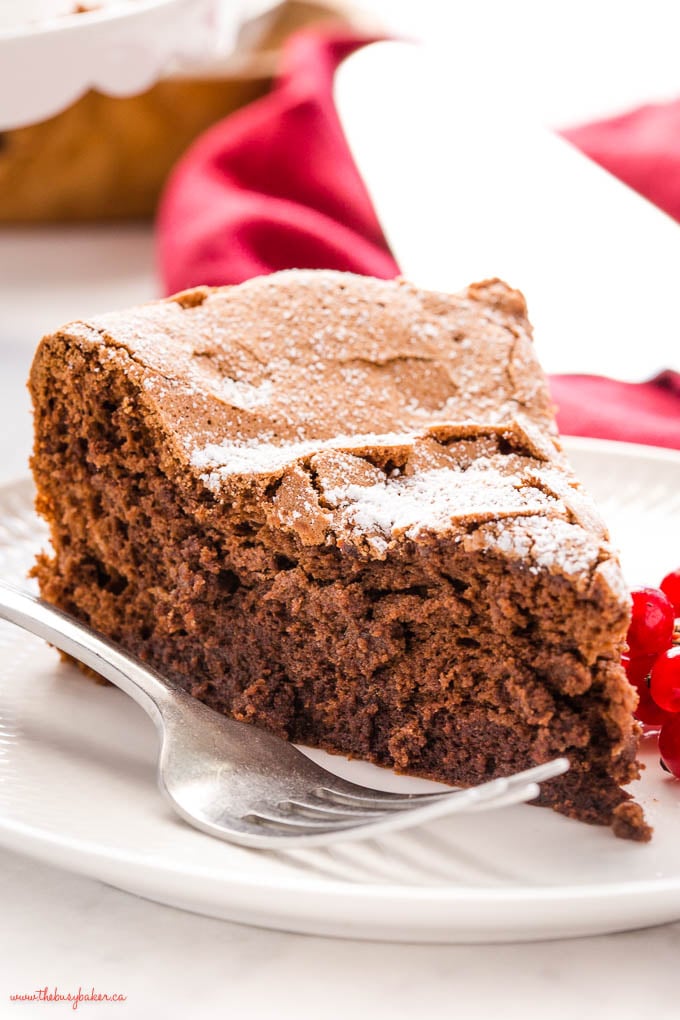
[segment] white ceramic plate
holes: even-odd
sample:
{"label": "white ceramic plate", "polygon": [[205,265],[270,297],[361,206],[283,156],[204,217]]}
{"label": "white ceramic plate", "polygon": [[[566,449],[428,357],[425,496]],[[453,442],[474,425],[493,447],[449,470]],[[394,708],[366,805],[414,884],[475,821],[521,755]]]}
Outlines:
{"label": "white ceramic plate", "polygon": [[0,130],[13,129],[51,117],[72,103],[91,87],[114,96],[131,95],[148,89],[172,61],[179,58],[190,59],[213,52],[216,0],[98,0],[92,0],[92,9],[81,13],[63,13],[70,5],[47,1],[22,11],[14,0],[9,11],[8,0],[3,0],[0,16]]}
{"label": "white ceramic plate", "polygon": [[[450,818],[380,840],[303,851],[272,853],[234,847],[197,832],[172,815],[155,789],[156,732],[141,710],[118,690],[91,684],[41,642],[4,623],[0,629],[0,844],[157,901],[217,917],[297,932],[406,941],[506,941],[597,934],[680,919],[680,785],[660,771],[652,739],[643,753],[648,767],[635,791],[656,831],[651,845],[639,845],[615,839],[608,830],[592,827],[526,805],[457,820]],[[654,583],[680,560],[680,453],[586,440],[569,440],[568,447],[579,475],[598,498],[622,552],[629,583]],[[33,512],[31,483],[24,481],[0,488],[0,576],[21,580],[45,536]],[[389,789],[415,790],[433,785],[394,776],[378,768],[314,753],[314,757],[348,778]]]}

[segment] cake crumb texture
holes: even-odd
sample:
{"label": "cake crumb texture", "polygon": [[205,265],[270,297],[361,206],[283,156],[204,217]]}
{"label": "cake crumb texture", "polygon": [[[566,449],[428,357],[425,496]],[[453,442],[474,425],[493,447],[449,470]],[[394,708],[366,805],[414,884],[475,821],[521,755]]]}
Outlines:
{"label": "cake crumb texture", "polygon": [[38,510],[50,524],[52,549],[41,554],[35,568],[43,596],[122,644],[216,710],[262,726],[288,739],[456,785],[474,784],[566,754],[571,771],[542,787],[539,802],[632,839],[650,838],[642,811],[622,787],[638,776],[635,694],[619,664],[629,618],[629,599],[606,527],[562,453],[547,385],[536,357],[524,298],[499,280],[483,281],[456,295],[423,291],[404,281],[381,281],[327,271],[290,271],[227,288],[201,288],[135,309],[72,323],[41,341],[29,379],[35,410],[34,470]]}

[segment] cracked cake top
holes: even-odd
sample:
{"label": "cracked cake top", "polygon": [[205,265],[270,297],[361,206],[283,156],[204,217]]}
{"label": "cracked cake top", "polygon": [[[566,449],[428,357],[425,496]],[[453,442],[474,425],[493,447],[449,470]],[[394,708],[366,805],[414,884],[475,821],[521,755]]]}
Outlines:
{"label": "cracked cake top", "polygon": [[[604,526],[561,455],[546,381],[535,354],[523,296],[497,279],[473,285],[457,296],[422,290],[402,280],[382,281],[339,272],[293,270],[254,279],[236,287],[200,288],[131,310],[71,324],[61,332],[84,349],[94,350],[102,368],[122,368],[138,388],[147,413],[163,434],[167,456],[215,496],[241,504],[276,526],[294,530],[303,544],[342,543],[372,557],[384,558],[392,541],[425,533],[458,532],[462,541],[475,541],[562,572],[588,575],[612,556]],[[608,569],[610,585],[621,587],[617,569]]]}
{"label": "cracked cake top", "polygon": [[120,313],[104,315],[68,327],[68,333],[100,334],[112,356],[120,349],[146,370],[144,386],[188,455],[226,443],[228,448],[253,441],[280,445],[333,438],[340,435],[410,432],[436,422],[465,421],[502,423],[521,416],[554,430],[551,402],[534,350],[523,296],[497,280],[471,286],[462,294],[450,295],[420,290],[405,281],[382,281],[339,272],[294,270],[257,278],[236,287],[200,288]]}

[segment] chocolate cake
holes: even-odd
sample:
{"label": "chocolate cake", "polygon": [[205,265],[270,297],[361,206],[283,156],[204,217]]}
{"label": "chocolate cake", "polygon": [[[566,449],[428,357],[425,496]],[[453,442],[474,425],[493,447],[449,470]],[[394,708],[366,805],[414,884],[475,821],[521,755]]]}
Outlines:
{"label": "chocolate cake", "polygon": [[199,288],[146,306],[70,324],[42,341],[30,372],[36,433],[33,463],[39,511],[50,524],[53,552],[41,555],[35,569],[43,596],[111,637],[216,709],[294,740],[452,784],[473,784],[566,754],[571,770],[542,788],[540,802],[583,821],[611,825],[618,836],[650,838],[641,809],[621,787],[637,776],[635,695],[619,663],[629,618],[629,598],[605,526],[562,455],[545,378],[536,359],[523,296],[495,279],[453,295],[423,291],[403,281],[382,281],[333,272],[289,271],[224,289]]}

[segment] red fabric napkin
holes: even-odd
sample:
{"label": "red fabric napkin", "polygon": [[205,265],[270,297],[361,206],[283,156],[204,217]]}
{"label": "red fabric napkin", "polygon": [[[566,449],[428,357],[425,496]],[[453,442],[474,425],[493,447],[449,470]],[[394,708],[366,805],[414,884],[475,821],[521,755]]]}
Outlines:
{"label": "red fabric napkin", "polygon": [[648,105],[616,117],[567,129],[560,133],[592,159],[680,222],[680,100],[661,104]]}
{"label": "red fabric napkin", "polygon": [[641,383],[629,383],[598,376],[580,375],[554,375],[550,377],[552,396],[558,408],[558,422],[561,433],[661,446],[680,449],[680,374],[667,370],[649,381]]}
{"label": "red fabric napkin", "polygon": [[[188,151],[172,174],[161,203],[158,221],[158,246],[161,274],[167,294],[199,284],[237,283],[256,275],[286,268],[330,268],[389,278],[400,272],[388,248],[366,190],[352,159],[333,103],[332,90],[334,71],[344,57],[373,39],[348,33],[330,34],[303,32],[292,38],[286,48],[277,85],[269,95],[234,114],[205,133]],[[633,384],[592,376],[553,376],[551,381],[561,432],[680,448],[680,374],[667,372],[645,383]],[[655,106],[623,118],[565,132],[565,136],[640,191],[680,218],[680,103],[664,108]]]}
{"label": "red fabric napkin", "polygon": [[400,271],[390,253],[367,192],[351,156],[332,99],[333,76],[338,64],[357,48],[376,39],[350,34],[328,35],[303,31],[291,38],[285,50],[277,86],[270,94],[229,116],[198,139],[177,166],[168,183],[159,211],[158,236],[161,275],[167,293],[200,284],[238,283],[253,276],[286,268],[329,268],[391,279]]}

